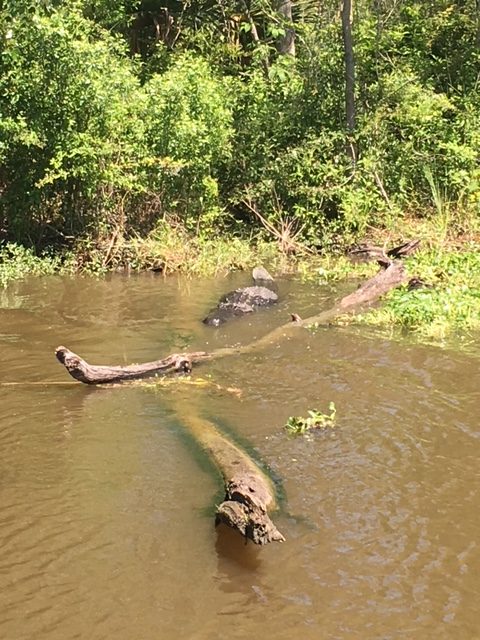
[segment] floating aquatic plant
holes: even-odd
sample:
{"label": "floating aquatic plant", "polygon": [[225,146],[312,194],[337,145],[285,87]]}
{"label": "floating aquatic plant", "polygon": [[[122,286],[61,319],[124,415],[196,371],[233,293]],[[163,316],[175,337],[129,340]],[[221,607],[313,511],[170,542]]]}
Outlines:
{"label": "floating aquatic plant", "polygon": [[317,429],[322,430],[335,427],[336,413],[336,408],[334,402],[330,402],[329,407],[330,414],[320,412],[317,410],[309,410],[307,417],[298,416],[296,417],[289,417],[285,426],[285,428],[291,435],[302,435],[312,430]]}

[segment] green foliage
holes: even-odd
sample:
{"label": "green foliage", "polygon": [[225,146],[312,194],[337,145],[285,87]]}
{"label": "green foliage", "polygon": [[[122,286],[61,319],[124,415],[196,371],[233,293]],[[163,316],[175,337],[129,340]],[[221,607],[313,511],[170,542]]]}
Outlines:
{"label": "green foliage", "polygon": [[60,269],[60,260],[46,255],[41,257],[36,256],[33,251],[12,243],[8,243],[4,245],[0,245],[0,288],[5,288],[10,281],[17,279],[24,278],[29,275],[46,275],[54,273]]}
{"label": "green foliage", "polygon": [[313,430],[323,430],[335,427],[336,415],[336,408],[334,403],[330,401],[329,408],[330,413],[328,415],[317,410],[308,410],[308,417],[289,417],[287,422],[285,428],[290,435],[303,435]]}
{"label": "green foliage", "polygon": [[159,172],[157,178],[157,188],[162,195],[163,209],[170,214],[177,214],[188,229],[195,228],[210,231],[217,218],[221,213],[218,180],[222,168],[232,155],[231,139],[233,132],[228,82],[222,82],[216,78],[206,61],[201,58],[187,54],[176,57],[172,65],[164,74],[154,76],[145,84],[146,102],[145,106],[146,140],[153,155],[158,158]]}
{"label": "green foliage", "polygon": [[458,109],[446,95],[437,93],[420,83],[418,78],[411,72],[396,71],[383,78],[383,98],[375,111],[363,120],[361,131],[361,146],[367,150],[363,158],[364,166],[380,174],[385,190],[400,207],[419,208],[430,202],[430,183],[426,177],[425,169],[434,174],[439,184],[448,189],[452,197],[458,197],[461,191],[467,188],[476,164],[473,147],[463,143],[457,134]]}
{"label": "green foliage", "polygon": [[1,203],[5,211],[10,234],[17,239],[35,241],[46,234],[71,234],[99,221],[99,215],[109,208],[116,192],[142,189],[140,165],[145,153],[142,147],[143,123],[138,111],[138,84],[131,62],[125,57],[122,44],[84,19],[73,8],[65,8],[48,15],[34,14],[27,19],[19,17],[8,21],[10,39],[5,42],[2,53],[3,71],[0,81],[0,150],[3,166]]}
{"label": "green foliage", "polygon": [[353,25],[356,65],[357,126],[354,137],[355,163],[346,152],[343,44],[337,2],[293,1],[297,57],[278,55],[277,44],[289,26],[272,0],[189,3],[149,0],[41,0],[6,0],[0,11],[0,236],[40,248],[56,243],[71,246],[79,237],[102,269],[110,264],[111,247],[157,228],[160,221],[169,221],[205,237],[234,229],[248,236],[260,228],[277,239],[284,253],[295,251],[300,243],[323,250],[345,245],[374,227],[389,227],[404,214],[433,218],[443,238],[453,229],[465,233],[480,215],[480,99],[478,87],[478,16],[473,2],[357,2]]}
{"label": "green foliage", "polygon": [[339,130],[324,130],[313,111],[307,116],[305,105],[312,107],[318,99],[319,90],[310,79],[303,78],[298,67],[290,59],[280,59],[271,67],[268,80],[260,70],[253,72],[238,88],[235,116],[235,163],[230,169],[227,182],[230,205],[250,215],[253,208],[282,234],[282,228],[289,227],[291,235],[297,239],[324,248],[336,233],[343,231],[349,223],[342,219],[342,196],[348,177],[348,162],[344,152],[344,136]]}
{"label": "green foliage", "polygon": [[390,325],[397,325],[415,332],[424,337],[439,340],[454,332],[476,330],[480,329],[480,254],[478,250],[460,252],[444,251],[434,251],[421,253],[408,261],[409,272],[421,278],[429,286],[412,290],[404,287],[390,291],[382,308],[364,315],[362,320],[373,324]]}
{"label": "green foliage", "polygon": [[130,237],[118,236],[113,245],[110,239],[108,254],[102,245],[88,237],[81,240],[62,265],[62,270],[79,271],[93,275],[101,275],[112,269],[144,270],[149,269],[167,274],[179,272],[192,276],[215,276],[229,271],[250,269],[260,263],[274,265],[281,259],[278,250],[271,242],[258,242],[254,244],[248,239],[200,235],[186,232],[182,227],[175,227],[165,221],[160,221],[149,234],[142,236],[135,234]]}

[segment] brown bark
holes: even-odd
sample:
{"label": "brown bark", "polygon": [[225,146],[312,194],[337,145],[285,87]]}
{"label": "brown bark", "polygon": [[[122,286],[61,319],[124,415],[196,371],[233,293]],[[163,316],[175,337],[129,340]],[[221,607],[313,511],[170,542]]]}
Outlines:
{"label": "brown bark", "polygon": [[414,239],[398,246],[393,248],[387,252],[388,257],[393,258],[400,258],[407,257],[413,254],[419,247],[421,240],[419,239]]}
{"label": "brown bark", "polygon": [[211,357],[205,352],[196,352],[188,354],[173,354],[161,360],[140,364],[124,366],[109,366],[91,365],[64,346],[60,346],[56,349],[55,354],[60,363],[64,365],[71,376],[77,380],[86,384],[99,384],[112,383],[158,375],[163,375],[171,373],[187,373],[191,371],[193,363]]}
{"label": "brown bark", "polygon": [[339,303],[339,309],[346,311],[365,307],[366,305],[370,305],[391,289],[396,287],[403,283],[407,280],[406,270],[403,264],[399,262],[394,262],[384,270],[383,269],[373,277],[366,282],[354,292],[341,299]]}
{"label": "brown bark", "polygon": [[419,239],[414,239],[393,248],[387,251],[384,247],[380,247],[371,245],[366,245],[350,250],[348,256],[354,260],[367,262],[376,260],[387,267],[394,259],[407,257],[413,254],[419,247],[421,240]]}
{"label": "brown bark", "polygon": [[282,543],[285,539],[268,515],[277,508],[273,483],[248,455],[235,445],[209,421],[200,417],[190,404],[186,408],[176,403],[175,410],[182,423],[210,456],[222,475],[226,491],[225,500],[216,508],[216,525],[223,523],[239,532],[245,537],[260,545],[275,541]]}
{"label": "brown bark", "polygon": [[290,55],[294,57],[296,52],[295,47],[295,32],[293,28],[292,4],[292,0],[278,0],[278,12],[281,19],[281,23],[285,30],[285,32],[277,41],[277,49],[280,54],[285,55]]}

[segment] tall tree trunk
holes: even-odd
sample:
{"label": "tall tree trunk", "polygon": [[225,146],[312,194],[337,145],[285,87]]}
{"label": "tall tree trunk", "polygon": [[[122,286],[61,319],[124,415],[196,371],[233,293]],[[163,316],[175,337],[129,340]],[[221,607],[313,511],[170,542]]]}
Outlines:
{"label": "tall tree trunk", "polygon": [[295,32],[293,28],[293,20],[292,11],[293,5],[292,0],[278,0],[278,12],[280,16],[281,22],[285,29],[285,33],[277,39],[277,49],[280,54],[287,54],[295,57]]}
{"label": "tall tree trunk", "polygon": [[347,142],[347,153],[355,164],[356,158],[356,150],[353,138],[355,127],[355,118],[356,114],[355,105],[355,64],[352,31],[352,22],[353,0],[343,0],[342,13],[342,28],[344,49],[345,71],[345,94],[346,116]]}

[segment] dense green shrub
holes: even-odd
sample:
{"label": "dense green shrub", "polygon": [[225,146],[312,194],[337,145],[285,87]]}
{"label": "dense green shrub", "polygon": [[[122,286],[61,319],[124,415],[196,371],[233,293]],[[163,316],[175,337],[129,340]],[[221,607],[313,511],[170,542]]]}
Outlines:
{"label": "dense green shrub", "polygon": [[276,3],[252,3],[250,13],[237,1],[182,4],[175,1],[160,4],[153,0],[122,0],[116,4],[103,0],[6,0],[0,12],[0,236],[42,247],[52,241],[69,242],[74,235],[88,235],[93,246],[110,248],[112,237],[148,232],[163,220],[177,221],[190,230],[206,234],[231,222],[247,232],[261,224],[282,241],[300,240],[319,248],[363,234],[369,225],[386,225],[406,210],[414,215],[436,212],[451,220],[461,211],[477,217],[480,198],[480,101],[478,93],[478,23],[473,2],[357,2],[354,18],[357,125],[350,140],[357,153],[354,163],[346,151],[343,43],[337,3],[333,0],[316,5],[294,2],[297,57],[281,56],[274,46],[285,25],[276,13]]}
{"label": "dense green shrub", "polygon": [[478,128],[472,113],[467,114],[463,108],[445,95],[437,92],[421,83],[414,73],[407,71],[396,71],[383,78],[383,96],[374,112],[364,116],[361,127],[360,144],[364,161],[377,174],[390,198],[402,208],[415,212],[425,210],[425,205],[432,205],[432,176],[437,187],[447,200],[458,201],[466,191],[471,190],[478,171]]}
{"label": "dense green shrub", "polygon": [[99,225],[119,193],[143,188],[137,166],[145,158],[143,122],[141,117],[139,85],[132,63],[124,54],[123,45],[70,8],[57,10],[50,15],[37,13],[11,19],[4,23],[7,37],[3,39],[2,61],[3,72],[0,78],[0,147],[2,192],[1,205],[10,234],[15,239],[37,241],[43,236],[52,232],[70,235],[92,224]]}
{"label": "dense green shrub", "polygon": [[146,102],[145,106],[146,142],[153,156],[157,158],[158,168],[156,187],[160,195],[162,212],[179,217],[188,228],[208,229],[221,212],[218,181],[223,168],[232,157],[231,143],[233,132],[231,101],[229,97],[229,81],[222,82],[215,76],[207,62],[200,57],[187,54],[178,55],[165,73],[154,75],[145,85]]}
{"label": "dense green shrub", "polygon": [[60,261],[58,258],[46,255],[40,257],[35,255],[33,251],[22,246],[10,243],[0,244],[0,289],[5,288],[10,281],[23,278],[29,275],[48,275],[57,272],[60,268]]}

